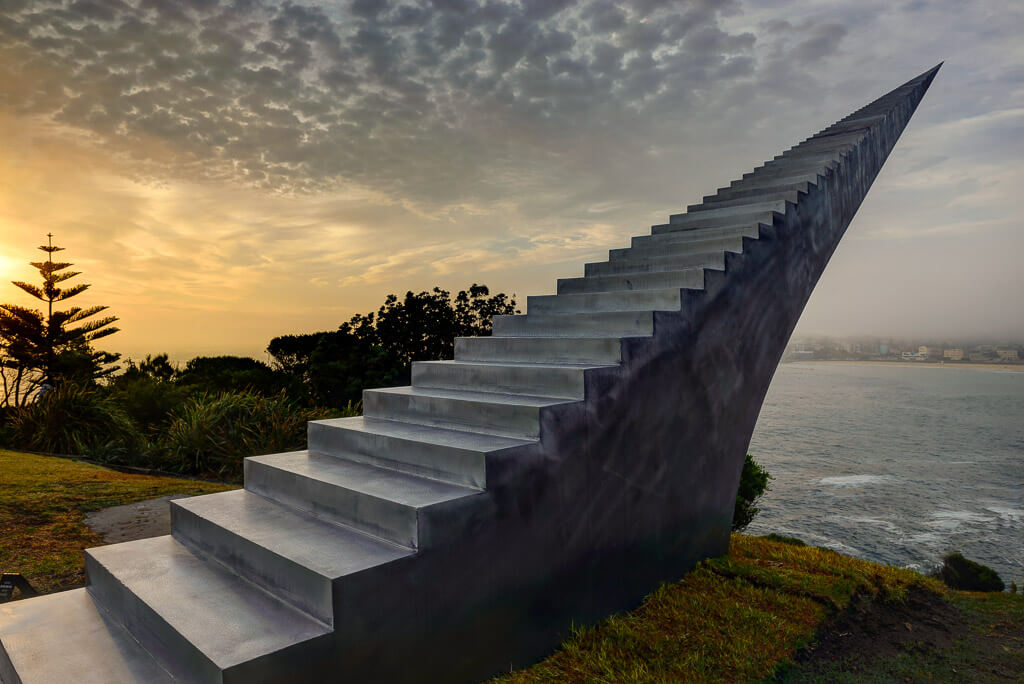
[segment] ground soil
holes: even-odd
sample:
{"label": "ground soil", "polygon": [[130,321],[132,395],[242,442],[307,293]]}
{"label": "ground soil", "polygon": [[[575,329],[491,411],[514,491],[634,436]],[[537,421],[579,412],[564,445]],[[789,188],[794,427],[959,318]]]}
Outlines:
{"label": "ground soil", "polygon": [[85,524],[102,537],[105,543],[111,544],[170,534],[171,530],[170,519],[169,500],[183,498],[187,495],[170,495],[125,505],[111,507],[85,514]]}
{"label": "ground soil", "polygon": [[790,682],[819,681],[879,682],[932,681],[1024,682],[1024,622],[1018,609],[997,617],[971,608],[970,599],[950,600],[928,591],[913,588],[904,603],[862,598],[848,611],[832,619],[819,633],[813,642],[799,652],[794,664],[781,670],[775,681]]}

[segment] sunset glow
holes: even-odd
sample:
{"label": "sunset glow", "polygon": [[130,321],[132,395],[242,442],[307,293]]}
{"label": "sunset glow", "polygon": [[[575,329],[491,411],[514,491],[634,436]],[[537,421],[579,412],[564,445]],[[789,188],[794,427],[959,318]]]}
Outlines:
{"label": "sunset glow", "polygon": [[165,351],[181,361],[197,354],[237,353],[258,356],[274,335],[334,328],[354,313],[375,309],[387,293],[482,283],[518,297],[553,292],[556,277],[572,276],[637,234],[885,90],[944,59],[946,67],[869,197],[806,310],[799,333],[1024,336],[1024,319],[1007,315],[1024,283],[1016,258],[1024,249],[1020,225],[1024,149],[1023,10],[1012,2],[963,14],[959,3],[772,3],[769,10],[756,3],[507,3],[489,13],[412,3],[405,15],[389,6],[252,3],[244,12],[231,4],[4,2],[0,19],[0,301],[31,302],[6,281],[33,277],[27,263],[50,231],[91,287],[83,304],[108,304],[123,330],[103,345],[134,357]]}

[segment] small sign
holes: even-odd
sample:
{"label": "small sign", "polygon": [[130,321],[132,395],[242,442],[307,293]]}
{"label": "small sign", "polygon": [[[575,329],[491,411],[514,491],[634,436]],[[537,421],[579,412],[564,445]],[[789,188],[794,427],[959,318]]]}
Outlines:
{"label": "small sign", "polygon": [[13,597],[14,590],[18,589],[23,597],[36,596],[38,593],[20,573],[2,573],[0,576],[0,603],[10,601]]}

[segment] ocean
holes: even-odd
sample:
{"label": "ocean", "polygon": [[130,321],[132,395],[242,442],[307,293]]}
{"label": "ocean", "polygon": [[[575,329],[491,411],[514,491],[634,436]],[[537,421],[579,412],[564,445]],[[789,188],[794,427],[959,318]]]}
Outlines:
{"label": "ocean", "polygon": [[765,401],[748,451],[776,478],[758,505],[762,510],[745,532],[752,534],[781,533],[856,557],[926,571],[937,566],[946,550],[955,550],[996,570],[1005,582],[1024,585],[1024,372],[927,364],[911,366],[897,364],[805,362],[780,364]]}

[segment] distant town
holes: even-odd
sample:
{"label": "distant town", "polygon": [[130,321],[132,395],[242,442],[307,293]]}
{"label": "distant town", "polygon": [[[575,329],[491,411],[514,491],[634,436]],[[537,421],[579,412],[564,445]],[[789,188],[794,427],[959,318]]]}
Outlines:
{"label": "distant town", "polygon": [[993,344],[957,344],[918,340],[897,340],[881,338],[858,338],[848,339],[815,337],[791,340],[784,353],[783,362],[807,361],[812,360],[901,362],[983,364],[1024,364],[1024,345],[1011,343]]}

